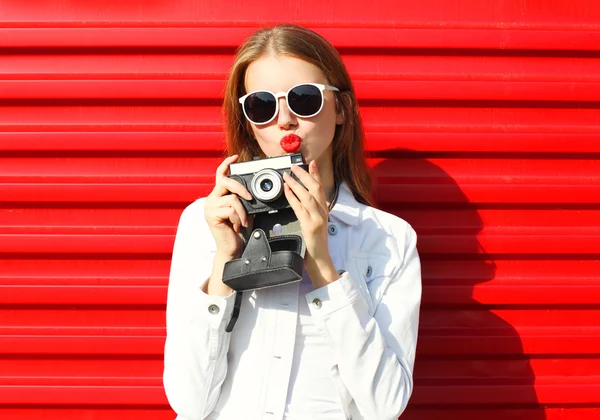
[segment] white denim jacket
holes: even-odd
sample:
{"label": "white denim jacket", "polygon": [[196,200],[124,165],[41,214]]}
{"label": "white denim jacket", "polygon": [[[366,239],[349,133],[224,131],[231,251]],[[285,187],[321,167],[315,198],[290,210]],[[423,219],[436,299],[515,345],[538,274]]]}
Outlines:
{"label": "white denim jacket", "polygon": [[[296,334],[298,298],[298,283],[243,293],[239,318],[231,334],[224,331],[232,315],[235,294],[225,297],[207,295],[201,289],[211,273],[213,258],[216,251],[214,240],[203,215],[204,199],[199,199],[187,207],[182,214],[176,235],[168,291],[166,322],[167,326],[164,360],[164,386],[169,403],[180,420],[218,419],[223,420],[281,420],[286,400]],[[346,418],[356,420],[394,420],[404,411],[413,389],[412,376],[416,347],[421,290],[420,263],[416,248],[416,234],[409,224],[395,216],[357,202],[346,184],[341,184],[337,202],[330,214],[329,251],[337,269],[346,271],[339,280],[306,295],[312,316],[333,349],[336,359],[330,369]]]}

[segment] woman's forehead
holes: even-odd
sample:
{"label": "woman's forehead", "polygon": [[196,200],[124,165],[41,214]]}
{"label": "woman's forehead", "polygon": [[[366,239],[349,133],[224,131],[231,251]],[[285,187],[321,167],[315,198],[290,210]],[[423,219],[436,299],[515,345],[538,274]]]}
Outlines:
{"label": "woman's forehead", "polygon": [[290,56],[282,56],[268,55],[260,58],[251,63],[246,70],[245,79],[245,86],[247,92],[258,90],[267,90],[275,92],[286,91],[293,86],[302,83],[327,83],[324,73],[316,66],[303,59]]}

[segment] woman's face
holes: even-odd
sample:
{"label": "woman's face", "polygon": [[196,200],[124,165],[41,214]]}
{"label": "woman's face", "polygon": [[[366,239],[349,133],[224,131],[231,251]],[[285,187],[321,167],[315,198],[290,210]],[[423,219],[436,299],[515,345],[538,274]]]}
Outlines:
{"label": "woman's face", "polygon": [[[253,135],[264,154],[268,157],[280,156],[287,154],[280,144],[280,141],[285,135],[296,134],[302,139],[300,150],[307,164],[314,160],[321,166],[322,164],[331,165],[332,159],[332,142],[336,126],[343,123],[343,116],[336,114],[334,91],[324,90],[324,107],[320,113],[313,117],[307,118],[298,117],[290,111],[287,106],[285,97],[279,98],[279,107],[278,114],[269,124],[259,125],[251,124]],[[266,55],[250,64],[246,72],[245,79],[246,92],[251,92],[259,90],[266,90],[274,93],[283,92],[300,83],[309,83],[330,84],[321,70],[312,64],[297,57]]]}

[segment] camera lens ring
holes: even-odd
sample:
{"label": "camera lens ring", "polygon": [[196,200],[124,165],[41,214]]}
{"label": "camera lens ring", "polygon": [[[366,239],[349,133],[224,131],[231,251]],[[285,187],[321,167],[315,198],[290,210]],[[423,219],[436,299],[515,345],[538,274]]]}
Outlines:
{"label": "camera lens ring", "polygon": [[[251,193],[258,201],[265,202],[270,202],[276,200],[282,195],[283,189],[283,180],[280,174],[276,170],[270,169],[263,169],[255,174],[250,184]],[[261,188],[261,184],[265,181],[269,181],[272,183],[272,187],[269,191],[265,191]]]}

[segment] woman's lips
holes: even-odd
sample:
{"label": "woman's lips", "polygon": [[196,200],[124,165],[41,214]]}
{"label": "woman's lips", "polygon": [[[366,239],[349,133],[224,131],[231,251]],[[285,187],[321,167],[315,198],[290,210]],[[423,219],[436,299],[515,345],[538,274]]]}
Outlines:
{"label": "woman's lips", "polygon": [[280,144],[283,150],[284,150],[288,153],[293,153],[300,149],[302,138],[295,134],[290,134],[285,136],[280,140]]}

